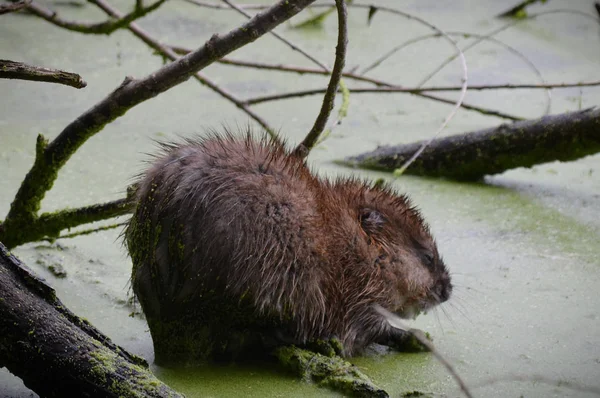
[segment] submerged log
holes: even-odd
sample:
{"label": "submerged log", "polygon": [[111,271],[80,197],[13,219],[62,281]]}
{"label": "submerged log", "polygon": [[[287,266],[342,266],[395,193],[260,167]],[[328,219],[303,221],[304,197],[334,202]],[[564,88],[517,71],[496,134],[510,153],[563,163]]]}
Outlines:
{"label": "submerged log", "polygon": [[149,370],[145,360],[129,353],[114,343],[88,322],[78,317],[64,306],[56,296],[55,291],[25,266],[0,243],[0,367],[7,367],[9,371],[22,379],[27,387],[44,397],[62,397],[74,395],[89,397],[184,397],[157,379]]}
{"label": "submerged log", "polygon": [[[586,110],[545,117],[539,119],[517,122],[483,130],[440,138],[433,140],[418,158],[406,169],[405,173],[415,175],[449,178],[459,180],[477,180],[486,175],[496,174],[516,167],[530,167],[534,165],[554,161],[571,161],[589,155],[600,152],[600,109],[588,109]],[[393,171],[402,167],[407,160],[420,148],[424,141],[404,145],[379,147],[374,151],[346,158],[338,163],[349,166],[386,171]]]}

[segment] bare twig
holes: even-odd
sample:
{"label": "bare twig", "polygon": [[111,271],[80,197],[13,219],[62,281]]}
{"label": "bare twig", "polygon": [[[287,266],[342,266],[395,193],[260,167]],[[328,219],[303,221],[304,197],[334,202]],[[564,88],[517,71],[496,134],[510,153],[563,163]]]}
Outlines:
{"label": "bare twig", "polygon": [[126,222],[112,224],[100,227],[87,229],[71,233],[58,236],[53,239],[46,239],[50,241],[61,239],[68,239],[73,238],[78,236],[87,235],[99,232],[117,228],[129,224]]}
{"label": "bare twig", "polygon": [[[501,46],[523,60],[534,72],[539,78],[541,83],[545,84],[546,82],[540,71],[533,62],[528,59],[525,55],[511,46],[495,38],[466,32],[447,32],[447,34],[453,36],[481,38],[483,40],[490,41]],[[442,35],[436,34],[430,34],[428,35],[420,36],[407,41],[395,47],[379,58],[361,71],[361,76],[374,69],[394,54],[410,45],[432,38],[440,37]],[[551,94],[550,90],[546,90],[547,101],[544,116],[550,112],[551,100]],[[462,50],[466,53],[468,49],[473,48],[472,45]],[[474,86],[469,85],[469,89],[473,89]]]}
{"label": "bare twig", "polygon": [[[455,380],[466,397],[472,398],[469,388],[458,374],[450,362],[446,360],[427,338],[420,336],[419,333],[414,333],[413,336],[433,354],[436,358],[448,371]],[[378,305],[375,305],[375,310],[385,317],[389,324],[393,327],[406,331],[410,330],[399,317],[386,309]]]}
{"label": "bare twig", "polygon": [[[303,74],[320,74],[325,75],[329,73],[322,70],[295,66],[275,65],[227,59],[222,59],[216,62],[230,65],[247,67],[251,67],[259,69],[276,70],[284,72],[291,72]],[[523,118],[463,102],[461,105],[462,108],[482,114],[515,121],[518,120],[523,120]],[[400,87],[391,83],[377,79],[346,72],[341,76],[351,79],[370,83],[380,87]],[[455,104],[455,101],[448,100],[431,94],[427,94],[420,91],[412,93],[417,96],[448,104]],[[244,104],[254,104],[262,102],[262,98],[270,100],[281,99],[269,96],[264,96],[244,101]],[[186,54],[192,51],[175,45],[170,47],[179,54]],[[304,95],[313,95],[325,93],[325,89],[320,89],[319,91],[311,90]],[[283,94],[282,98],[291,98]]]}
{"label": "bare twig", "polygon": [[[459,97],[456,101],[452,109],[438,129],[431,137],[429,140],[425,141],[421,147],[415,153],[411,158],[406,161],[399,170],[397,174],[400,174],[416,160],[425,149],[442,131],[460,108],[466,95],[468,77],[466,61],[462,51],[451,37],[443,31],[434,25],[418,17],[390,7],[376,7],[380,10],[410,19],[415,20],[429,27],[443,36],[448,41],[449,41],[456,51],[455,57],[459,57],[461,64],[463,73],[462,78],[462,86]],[[424,84],[419,82],[418,86],[422,86]],[[370,6],[369,10],[373,10]]]}
{"label": "bare twig", "polygon": [[330,114],[333,108],[336,94],[341,77],[345,62],[347,42],[347,14],[345,0],[336,0],[336,4],[338,15],[338,39],[336,49],[336,56],[334,66],[328,86],[325,94],[320,112],[312,128],[305,138],[294,150],[294,154],[300,157],[306,157],[317,141],[324,129]]}
{"label": "bare twig", "polygon": [[[272,31],[269,33],[279,40],[289,46],[293,50],[298,52],[326,71],[329,71],[329,68],[324,64],[304,50],[281,35],[274,31]],[[229,0],[221,0],[225,3],[230,7],[248,18],[252,18],[253,16],[244,11],[244,9]]]}
{"label": "bare twig", "polygon": [[0,60],[0,78],[11,79],[15,79],[54,83],[61,84],[77,88],[82,88],[87,86],[87,83],[78,74],[55,69],[46,68],[34,66],[19,62],[7,60]]}
{"label": "bare twig", "polygon": [[27,7],[31,1],[32,0],[22,0],[17,2],[5,4],[0,4],[0,15],[8,13],[17,11]]}
{"label": "bare twig", "polygon": [[[195,0],[185,0],[186,2],[202,7],[214,9],[225,10],[234,10],[236,9],[229,6],[225,6],[220,4],[214,3]],[[262,4],[255,4],[251,5],[249,4],[245,4],[238,7],[241,9],[246,10],[263,10],[268,7],[268,5]]]}
{"label": "bare twig", "polygon": [[266,11],[259,14],[245,24],[221,36],[215,34],[206,44],[190,54],[162,67],[157,71],[142,79],[127,78],[118,88],[101,101],[78,117],[71,123],[49,144],[41,135],[38,139],[35,162],[21,184],[0,232],[0,239],[10,246],[15,246],[28,241],[27,233],[31,223],[35,221],[43,198],[56,179],[58,172],[81,145],[106,125],[125,113],[134,106],[154,97],[184,81],[201,69],[234,50],[256,39],[299,12],[315,0],[280,0]]}
{"label": "bare twig", "polygon": [[[481,91],[482,90],[519,89],[554,89],[580,87],[589,87],[600,86],[600,81],[590,81],[592,82],[569,83],[541,84],[511,84],[489,85],[477,85],[469,86],[469,90]],[[457,91],[463,88],[459,86],[431,86],[427,87],[389,87],[367,88],[348,88],[352,93],[409,93],[413,94],[427,92],[434,92]],[[245,101],[248,104],[256,104],[283,99],[288,99],[321,94],[325,93],[326,89],[320,88],[318,89],[311,89],[278,94],[261,96],[252,98]]]}
{"label": "bare twig", "polygon": [[[35,14],[52,23],[63,28],[74,31],[87,34],[110,34],[118,29],[126,27],[131,22],[144,16],[160,7],[166,0],[159,0],[146,7],[137,7],[131,12],[116,20],[112,19],[99,23],[83,23],[64,20],[58,17],[56,13],[33,1],[28,7],[28,10]],[[95,0],[88,0],[93,3]]]}
{"label": "bare twig", "polygon": [[[325,89],[316,89],[280,94],[256,97],[245,101],[244,103],[250,105],[277,100],[294,98],[311,95],[317,95],[325,93]],[[461,105],[462,108],[478,112],[479,113],[497,117],[514,121],[523,120],[525,119],[523,118],[501,112],[467,104],[463,102]],[[432,95],[424,92],[411,89],[405,92],[422,97],[432,99],[436,101],[454,105],[457,102]],[[378,90],[376,89],[357,89],[356,93],[364,93],[371,92],[368,90]],[[392,89],[395,86],[389,85]],[[372,91],[376,93],[380,91]]]}
{"label": "bare twig", "polygon": [[[600,23],[599,19],[582,12],[575,10],[567,10],[561,9],[559,10],[554,10],[543,12],[529,16],[525,19],[513,21],[494,30],[484,35],[479,36],[479,38],[463,48],[463,52],[464,52],[480,43],[482,41],[494,36],[503,31],[525,20],[531,20],[543,16],[559,13],[568,13],[582,16],[593,20]],[[456,55],[452,55],[429,74],[419,83],[419,86],[424,84],[442,69],[456,58]]]}

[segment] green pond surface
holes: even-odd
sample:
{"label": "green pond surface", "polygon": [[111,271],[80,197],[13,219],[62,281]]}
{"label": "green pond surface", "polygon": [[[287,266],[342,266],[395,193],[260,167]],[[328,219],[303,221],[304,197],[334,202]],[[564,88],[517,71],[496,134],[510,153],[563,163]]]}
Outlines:
{"label": "green pond surface", "polygon": [[[451,362],[476,397],[583,397],[595,395],[572,387],[600,386],[600,156],[590,156],[571,163],[553,163],[511,171],[470,184],[414,177],[391,178],[388,174],[347,169],[333,164],[333,160],[384,145],[409,142],[433,136],[452,106],[404,94],[352,94],[348,116],[325,143],[313,151],[309,159],[314,170],[324,176],[353,175],[371,179],[384,177],[400,191],[409,193],[431,225],[440,250],[453,275],[454,295],[446,304],[409,324],[431,333],[438,350]],[[159,68],[163,61],[128,31],[118,31],[109,36],[89,36],[68,32],[29,15],[0,15],[0,58],[75,71],[89,83],[82,91],[59,85],[0,79],[0,220],[6,214],[19,185],[33,162],[36,135],[41,133],[51,140],[71,121],[115,89],[126,76],[143,77]],[[192,79],[131,110],[88,141],[65,166],[43,203],[42,212],[120,199],[155,147],[154,141],[194,135],[225,124],[234,128],[248,124],[248,116]],[[74,312],[90,321],[117,343],[153,362],[152,343],[145,320],[131,314],[129,280],[131,265],[117,229],[54,243],[31,243],[16,248],[13,252],[57,289],[58,297]],[[494,36],[524,54],[549,83],[589,81],[600,79],[600,26],[592,1],[551,1],[528,9],[532,13],[562,9],[572,10],[548,14],[519,24]],[[236,364],[177,369],[151,368],[160,379],[189,397],[329,397],[337,394],[298,380],[269,365],[261,366]],[[392,396],[415,390],[453,397],[462,395],[448,372],[431,354],[393,354],[356,357],[351,360]],[[211,10],[174,0],[140,21],[140,25],[161,41],[197,49],[215,32],[225,33],[244,21],[236,12]],[[379,12],[368,27],[366,9],[349,9],[350,43],[346,67],[364,67],[398,44],[432,31],[417,22]],[[513,6],[516,1],[408,1],[376,1],[421,17],[444,30],[485,34],[509,22],[493,17]],[[327,78],[212,65],[203,71],[218,84],[242,98],[325,86]],[[496,43],[485,42],[466,52],[470,84],[539,83],[540,79],[526,61]],[[415,85],[454,52],[451,46],[441,39],[430,39],[403,49],[369,75],[406,86]],[[320,107],[321,95],[258,105],[253,108],[294,145],[310,128]],[[464,101],[526,118],[538,118],[546,112],[547,97],[544,90],[469,91]],[[295,30],[285,23],[278,31],[322,61],[332,65],[336,36],[336,20],[332,15],[321,29]],[[232,58],[311,67],[310,62],[269,35],[232,54]],[[553,90],[550,112],[554,114],[599,105],[599,87]],[[506,120],[460,109],[442,135],[496,126]],[[67,19],[101,22],[105,16],[92,5],[70,7],[58,1],[45,3]],[[0,369],[0,397],[36,396],[5,369]],[[462,71],[455,60],[431,79],[430,85],[459,85]],[[61,279],[48,271],[48,265],[60,263],[68,275]],[[132,2],[113,2],[125,12]],[[456,100],[457,91],[437,95]],[[349,87],[365,86],[348,81]],[[587,13],[589,19],[572,11]]]}

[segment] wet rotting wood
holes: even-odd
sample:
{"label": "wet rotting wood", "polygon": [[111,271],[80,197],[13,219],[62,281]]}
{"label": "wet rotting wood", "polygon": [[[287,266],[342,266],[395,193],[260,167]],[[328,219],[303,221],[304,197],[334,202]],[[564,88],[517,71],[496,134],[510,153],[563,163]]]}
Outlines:
{"label": "wet rotting wood", "polygon": [[[418,158],[405,170],[407,174],[436,177],[442,177],[458,180],[478,180],[487,175],[500,173],[513,168],[526,167],[553,161],[570,161],[600,152],[600,109],[594,108],[580,111],[548,116],[533,120],[522,121],[473,132],[439,138],[432,141]],[[386,171],[393,171],[401,168],[408,159],[420,148],[424,141],[404,145],[379,147],[374,151],[346,158],[338,163],[348,166]]]}
{"label": "wet rotting wood", "polygon": [[160,381],[151,373],[145,360],[129,353],[115,344],[87,321],[78,317],[64,306],[56,296],[55,291],[11,254],[0,242],[0,366],[5,366],[12,373],[22,379],[27,387],[44,397],[61,397],[75,395],[89,397],[184,397]]}

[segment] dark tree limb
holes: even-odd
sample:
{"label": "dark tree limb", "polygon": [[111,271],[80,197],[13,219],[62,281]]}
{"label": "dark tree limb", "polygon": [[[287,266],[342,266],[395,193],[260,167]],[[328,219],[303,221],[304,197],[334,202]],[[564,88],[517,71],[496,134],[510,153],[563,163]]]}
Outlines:
{"label": "dark tree limb", "polygon": [[22,379],[27,387],[44,397],[64,397],[74,395],[89,397],[184,397],[157,379],[149,370],[145,360],[129,353],[117,345],[86,321],[78,317],[65,307],[57,297],[55,291],[25,266],[0,243],[0,358],[9,371]]}
{"label": "dark tree limb", "polygon": [[[600,109],[589,109],[580,111],[545,117],[538,119],[505,124],[489,129],[435,139],[405,172],[409,174],[438,177],[444,177],[459,180],[477,180],[486,175],[501,173],[506,170],[519,167],[530,167],[537,164],[553,161],[571,161],[600,151]],[[395,171],[421,147],[422,141],[405,145],[381,147],[371,152],[349,157],[338,163],[350,166],[387,171]]]}
{"label": "dark tree limb", "polygon": [[[56,25],[69,30],[87,34],[110,34],[119,29],[127,27],[129,23],[144,16],[160,7],[166,0],[159,0],[146,7],[140,7],[136,6],[132,12],[117,19],[112,19],[99,23],[88,23],[74,22],[61,19],[56,13],[33,1],[28,7],[28,10],[34,14]],[[95,3],[95,0],[88,0],[92,3]]]}
{"label": "dark tree limb", "polygon": [[0,229],[0,239],[11,247],[27,242],[27,232],[30,224],[37,219],[42,200],[48,190],[52,188],[59,171],[80,146],[109,123],[123,115],[131,108],[185,81],[200,70],[227,54],[257,39],[297,13],[316,0],[281,0],[243,25],[221,36],[216,34],[204,45],[195,51],[163,67],[142,79],[126,78],[121,85],[101,101],[73,121],[50,144],[43,136],[38,137],[34,164],[24,179],[11,205],[9,212]]}
{"label": "dark tree limb", "polygon": [[4,4],[0,4],[0,15],[8,13],[17,11],[25,8],[30,4],[31,0],[22,0],[12,3]]}
{"label": "dark tree limb", "polygon": [[0,60],[0,78],[9,79],[16,79],[34,81],[54,83],[62,84],[76,88],[82,88],[87,86],[87,83],[77,74],[55,69],[46,68],[34,66],[19,62],[7,60]]}

